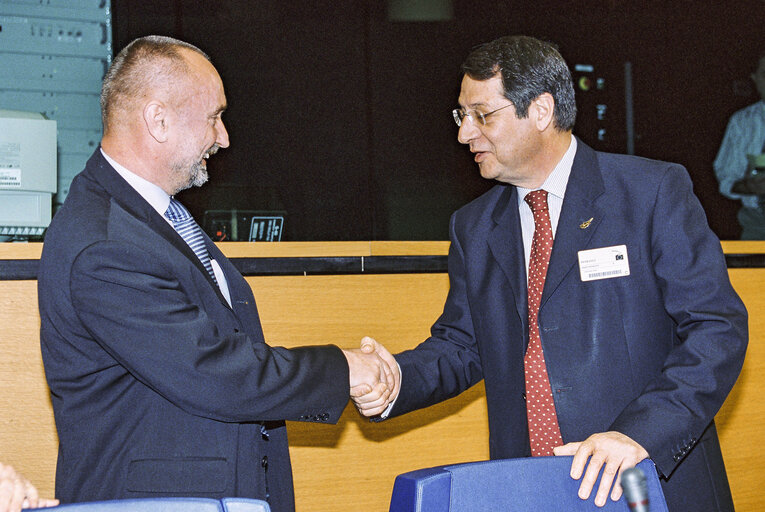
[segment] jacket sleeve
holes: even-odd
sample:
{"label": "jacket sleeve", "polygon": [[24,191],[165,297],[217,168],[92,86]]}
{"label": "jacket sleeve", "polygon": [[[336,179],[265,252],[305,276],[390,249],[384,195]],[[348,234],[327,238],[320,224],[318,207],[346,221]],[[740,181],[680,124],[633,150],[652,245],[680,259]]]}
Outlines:
{"label": "jacket sleeve", "polygon": [[668,475],[699,439],[714,417],[732,388],[741,370],[748,340],[747,315],[744,305],[731,286],[720,243],[708,227],[703,209],[693,193],[691,183],[686,171],[681,166],[671,165],[663,177],[652,205],[645,205],[652,210],[651,241],[651,255],[656,282],[663,298],[665,310],[675,324],[675,342],[658,377],[649,382],[640,395],[619,414],[610,429],[625,433],[646,448],[663,474]]}
{"label": "jacket sleeve", "polygon": [[266,346],[258,325],[258,332],[244,332],[231,309],[212,312],[213,307],[226,307],[203,299],[192,276],[183,275],[168,257],[160,258],[133,244],[122,241],[101,241],[87,247],[75,258],[69,284],[72,304],[87,335],[139,381],[182,409],[192,414],[221,421],[306,420],[312,411],[327,411],[319,421],[337,421],[348,401],[348,367],[344,355],[336,346],[288,348]]}
{"label": "jacket sleeve", "polygon": [[402,372],[402,387],[398,398],[391,412],[391,416],[399,415],[413,410],[431,405],[455,396],[480,381],[483,377],[473,326],[472,318],[467,299],[465,262],[461,244],[455,232],[455,213],[450,222],[450,244],[448,260],[448,269],[450,286],[443,312],[431,329],[431,337],[413,349],[396,355]]}

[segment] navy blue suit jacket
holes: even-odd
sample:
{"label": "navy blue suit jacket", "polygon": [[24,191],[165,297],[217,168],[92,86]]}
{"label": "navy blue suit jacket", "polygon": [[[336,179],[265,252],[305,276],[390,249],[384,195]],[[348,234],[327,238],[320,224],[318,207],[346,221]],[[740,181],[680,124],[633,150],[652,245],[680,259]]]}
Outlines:
{"label": "navy blue suit jacket", "polygon": [[[539,315],[540,332],[563,441],[581,441],[594,433],[613,430],[626,434],[646,448],[664,478],[664,487],[671,510],[728,510],[732,505],[713,420],[741,370],[748,338],[746,309],[730,284],[720,243],[710,230],[685,169],[674,164],[621,155],[597,153],[580,141],[570,176],[555,237]],[[433,326],[431,337],[415,349],[397,355],[403,374],[402,390],[391,414],[396,415],[452,397],[484,378],[487,395],[491,458],[521,457],[530,455],[525,404],[523,358],[528,338],[525,266],[516,190],[514,186],[499,185],[455,213],[451,219],[449,263],[450,290],[442,315]],[[630,271],[629,276],[582,282],[579,270],[577,251],[626,244]]]}
{"label": "navy blue suit jacket", "polygon": [[125,182],[96,149],[83,172],[74,179],[65,204],[55,216],[47,232],[39,271],[39,292],[42,354],[60,441],[55,494],[64,502],[156,496],[238,496],[268,499],[276,512],[295,509],[285,420],[336,422],[348,401],[348,366],[341,351],[333,346],[288,349],[266,346],[253,295],[247,282],[207,237],[207,247],[226,275],[232,302],[231,308],[192,251],[162,216]]}

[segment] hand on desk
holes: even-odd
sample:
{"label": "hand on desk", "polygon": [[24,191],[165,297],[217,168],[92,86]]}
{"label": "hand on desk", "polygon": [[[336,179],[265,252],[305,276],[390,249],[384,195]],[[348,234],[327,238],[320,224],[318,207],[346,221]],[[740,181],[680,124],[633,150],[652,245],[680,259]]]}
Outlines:
{"label": "hand on desk", "polygon": [[[620,480],[622,471],[630,468],[649,456],[648,452],[639,444],[626,435],[612,431],[590,435],[585,441],[568,443],[554,448],[554,455],[574,455],[570,475],[573,479],[579,479],[584,472],[578,495],[583,499],[588,499],[602,467],[603,473],[595,499],[595,504],[601,507],[605,505],[609,490],[616,476],[617,482],[611,493],[611,499],[616,502],[622,495]],[[586,463],[590,457],[590,464]],[[586,464],[588,468],[584,471]]]}
{"label": "hand on desk", "polygon": [[[377,361],[381,368],[380,377],[380,383],[373,385],[363,379],[355,383],[352,375],[351,380],[351,398],[361,414],[369,417],[381,414],[398,395],[401,379],[399,367],[395,359],[386,348],[370,337],[364,337],[361,341],[361,348],[351,352],[363,355],[369,361]],[[353,376],[353,368],[349,359],[349,364]],[[385,378],[384,385],[382,381],[383,372]]]}
{"label": "hand on desk", "polygon": [[18,512],[24,508],[29,508],[48,507],[58,505],[58,500],[52,499],[43,499],[39,498],[38,493],[35,487],[11,466],[0,463],[0,512]]}

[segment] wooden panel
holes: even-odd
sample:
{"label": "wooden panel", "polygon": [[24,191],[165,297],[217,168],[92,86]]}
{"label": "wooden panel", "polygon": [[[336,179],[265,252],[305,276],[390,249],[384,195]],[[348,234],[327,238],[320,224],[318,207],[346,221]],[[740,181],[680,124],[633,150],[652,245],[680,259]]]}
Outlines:
{"label": "wooden panel", "polygon": [[765,294],[765,269],[729,269],[732,283],[746,305],[749,313],[749,344],[743,370],[736,385],[716,417],[726,467],[736,508],[738,512],[761,510],[765,495],[762,484],[765,479],[765,467],[762,462],[765,457],[765,436],[762,431],[765,426],[765,396],[762,392],[765,381]]}
{"label": "wooden panel", "polygon": [[0,243],[0,259],[39,259],[41,255],[43,243]]}
{"label": "wooden panel", "polygon": [[357,242],[220,242],[216,244],[229,258],[238,257],[321,257],[366,256],[370,255],[370,242]]}
{"label": "wooden panel", "polygon": [[12,465],[32,480],[44,496],[53,497],[55,470],[58,443],[49,396],[42,365],[39,342],[39,328],[40,324],[37,306],[37,281],[0,281],[0,460]]}
{"label": "wooden panel", "polygon": [[406,255],[447,255],[450,241],[406,242],[377,241],[371,243],[371,251],[373,256]]}
{"label": "wooden panel", "polygon": [[[298,511],[326,511],[386,510],[395,475],[412,469],[454,462],[484,459],[488,456],[488,434],[483,386],[479,385],[451,401],[380,424],[369,424],[349,406],[337,426],[289,423]],[[353,348],[365,334],[374,336],[395,352],[415,345],[427,336],[429,327],[441,311],[449,283],[445,274],[415,274],[405,275],[248,277],[257,299],[267,340],[273,345],[290,346],[331,343]],[[39,352],[39,317],[37,313],[36,281],[0,281],[0,458],[22,470],[46,496],[52,496],[57,440]],[[760,462],[765,456],[762,428],[765,423],[765,398],[760,391],[765,383],[765,282],[765,269],[730,269],[731,279],[750,312],[750,347],[741,377],[717,418],[725,459],[737,511],[744,512],[760,510],[765,494],[759,483],[765,480],[765,470]],[[284,246],[277,244],[228,244],[221,244],[230,256],[276,256],[363,255],[357,243]],[[444,254],[449,243],[441,242],[367,243],[372,255],[395,254]],[[39,255],[40,244],[0,244],[0,258],[33,258]],[[725,243],[727,253],[765,253],[765,243]]]}
{"label": "wooden panel", "polygon": [[726,254],[760,254],[765,253],[765,243],[761,241],[751,241],[734,240],[730,241],[722,241],[721,243],[723,250]]}
{"label": "wooden panel", "polygon": [[[488,459],[488,424],[483,386],[481,385],[446,403],[380,424],[370,423],[349,406],[336,427],[303,423],[288,423],[298,510],[325,511],[387,510],[395,475],[409,470],[459,461]],[[299,345],[333,343],[345,348],[356,348],[364,335],[372,335],[394,352],[414,346],[427,337],[430,326],[440,313],[448,288],[448,280],[445,274],[407,275],[258,277],[249,278],[261,314],[265,336],[270,344],[290,347]]]}

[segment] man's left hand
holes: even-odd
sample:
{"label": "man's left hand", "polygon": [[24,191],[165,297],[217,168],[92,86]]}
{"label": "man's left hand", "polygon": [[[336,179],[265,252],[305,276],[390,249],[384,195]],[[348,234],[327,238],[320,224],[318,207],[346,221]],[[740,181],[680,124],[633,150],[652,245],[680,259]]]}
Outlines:
{"label": "man's left hand", "polygon": [[[554,448],[555,456],[568,455],[574,456],[570,472],[570,476],[574,479],[580,479],[584,473],[578,494],[581,499],[588,499],[602,467],[603,475],[594,501],[597,506],[601,507],[605,505],[609,490],[616,476],[616,483],[611,494],[611,500],[616,501],[622,496],[622,489],[620,483],[620,477],[623,470],[633,467],[638,463],[649,456],[648,452],[638,443],[622,433],[611,431],[592,435],[584,441],[568,443]],[[589,457],[590,463],[586,464]]]}

